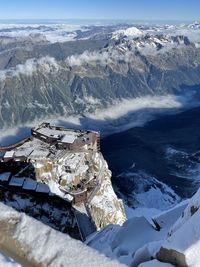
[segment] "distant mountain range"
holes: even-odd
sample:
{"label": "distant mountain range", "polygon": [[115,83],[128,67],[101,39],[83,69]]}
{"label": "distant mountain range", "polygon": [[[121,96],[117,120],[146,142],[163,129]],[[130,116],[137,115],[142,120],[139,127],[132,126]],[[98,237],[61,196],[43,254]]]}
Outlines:
{"label": "distant mountain range", "polygon": [[144,25],[84,26],[73,26],[60,24],[38,25],[0,25],[0,128],[20,124],[50,116],[56,116],[83,115],[89,112],[108,107],[117,100],[130,99],[138,97],[173,94],[182,94],[183,90],[188,90],[192,88],[197,92],[200,86],[200,27],[198,22],[192,24],[152,26]]}

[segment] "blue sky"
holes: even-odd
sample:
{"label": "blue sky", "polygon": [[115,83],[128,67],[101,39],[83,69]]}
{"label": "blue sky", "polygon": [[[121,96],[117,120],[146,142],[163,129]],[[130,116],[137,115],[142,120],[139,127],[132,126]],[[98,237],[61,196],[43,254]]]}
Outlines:
{"label": "blue sky", "polygon": [[3,19],[67,19],[71,18],[78,19],[105,19],[146,20],[196,20],[200,19],[200,0],[99,0],[101,1],[93,0],[28,0],[0,0],[0,18]]}

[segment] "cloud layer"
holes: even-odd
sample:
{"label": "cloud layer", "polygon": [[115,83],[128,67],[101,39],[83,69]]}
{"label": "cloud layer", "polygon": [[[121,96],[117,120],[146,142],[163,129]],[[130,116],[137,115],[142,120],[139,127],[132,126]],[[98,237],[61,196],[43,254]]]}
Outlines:
{"label": "cloud layer", "polygon": [[0,81],[4,80],[7,77],[12,77],[17,76],[21,74],[29,76],[33,74],[34,72],[38,71],[42,71],[48,73],[52,71],[56,71],[59,69],[59,65],[57,61],[52,57],[47,56],[37,59],[33,58],[29,59],[23,64],[19,64],[15,67],[5,70],[1,70],[0,73]]}
{"label": "cloud layer", "polygon": [[63,24],[65,23],[59,24],[8,24],[1,24],[0,22],[0,36],[5,36],[19,38],[25,38],[30,36],[28,35],[41,34],[46,38],[46,40],[52,43],[59,42],[64,42],[73,40],[77,36],[76,31],[78,30],[82,30],[82,26],[78,25],[70,24]]}
{"label": "cloud layer", "polygon": [[186,108],[192,107],[200,104],[193,101],[193,95],[187,95],[179,97],[171,95],[159,96],[150,96],[132,99],[125,99],[121,101],[115,101],[111,107],[104,109],[99,109],[94,113],[88,113],[83,116],[68,116],[62,117],[56,116],[52,116],[45,118],[38,119],[32,122],[14,129],[2,129],[0,132],[0,145],[6,145],[20,139],[30,134],[30,128],[44,121],[48,121],[54,124],[60,125],[65,127],[74,128],[79,128],[90,129],[100,131],[102,136],[108,135],[135,127],[144,125],[147,122],[155,118],[159,114],[169,114],[177,112]]}

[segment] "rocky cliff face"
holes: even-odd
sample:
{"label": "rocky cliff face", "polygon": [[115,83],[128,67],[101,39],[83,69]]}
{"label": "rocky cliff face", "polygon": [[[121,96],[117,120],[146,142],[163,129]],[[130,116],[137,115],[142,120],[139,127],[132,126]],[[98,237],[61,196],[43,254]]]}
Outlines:
{"label": "rocky cliff face", "polygon": [[95,156],[94,161],[95,167],[99,172],[99,181],[100,185],[89,203],[87,204],[92,218],[96,225],[97,229],[99,229],[109,224],[117,224],[121,225],[126,221],[126,217],[122,200],[118,199],[113,189],[111,182],[111,172],[108,168],[108,166],[102,155],[98,153]]}
{"label": "rocky cliff face", "polygon": [[[91,218],[95,224],[98,230],[99,229],[109,224],[117,224],[122,225],[126,219],[126,217],[122,200],[118,199],[113,189],[111,182],[111,173],[105,160],[100,152],[96,152],[86,151],[88,152],[74,153],[67,153],[56,162],[52,162],[44,159],[40,161],[40,159],[33,163],[37,180],[42,181],[49,185],[51,191],[61,196],[65,197],[64,193],[60,191],[59,187],[67,184],[69,186],[76,186],[81,183],[86,183],[85,180],[91,181],[95,175],[96,178],[91,184],[93,183],[91,192],[87,194],[89,194],[88,199],[86,202]],[[78,168],[70,174],[70,180],[68,176],[68,178],[64,179],[67,174],[69,177],[69,173],[66,173],[65,166],[67,160],[70,154],[72,156],[77,155],[80,159],[82,155],[82,159]],[[64,177],[61,184],[60,182],[62,178],[60,177]],[[65,180],[65,184],[63,183]]]}

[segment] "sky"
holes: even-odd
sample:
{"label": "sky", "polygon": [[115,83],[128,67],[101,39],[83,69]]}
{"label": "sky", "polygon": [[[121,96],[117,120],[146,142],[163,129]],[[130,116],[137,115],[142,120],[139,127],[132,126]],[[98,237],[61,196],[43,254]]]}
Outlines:
{"label": "sky", "polygon": [[200,0],[0,0],[0,19],[49,19],[87,19],[132,20],[179,20],[183,21],[190,20],[200,20]]}

